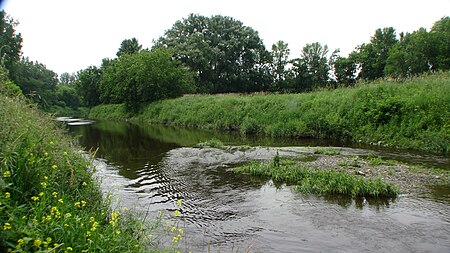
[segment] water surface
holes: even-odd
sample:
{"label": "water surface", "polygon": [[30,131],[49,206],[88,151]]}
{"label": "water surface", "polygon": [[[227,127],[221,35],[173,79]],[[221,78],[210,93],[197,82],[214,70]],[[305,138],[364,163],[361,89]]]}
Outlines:
{"label": "water surface", "polygon": [[[315,146],[350,146],[344,149],[362,155],[371,153],[385,157],[446,168],[449,158],[420,153],[411,153],[371,148],[327,141],[277,139],[263,138],[247,138],[237,135],[213,132],[124,123],[101,122],[90,125],[70,126],[70,132],[79,138],[80,144],[88,149],[98,149],[95,162],[105,190],[114,190],[125,205],[134,207],[144,213],[156,213],[160,210],[170,212],[176,208],[175,203],[180,198],[183,202],[181,218],[185,223],[186,238],[182,248],[194,252],[242,252],[250,246],[252,252],[450,252],[450,215],[448,187],[430,188],[429,192],[420,196],[412,195],[402,195],[394,201],[376,201],[363,199],[329,198],[303,195],[286,186],[275,187],[272,182],[234,173],[231,168],[250,160],[266,160],[274,157],[277,148],[254,148],[244,151],[233,149],[225,150],[192,148],[195,144],[214,138],[221,139],[226,145],[240,145],[282,147]],[[283,155],[290,155],[290,149],[279,149]]]}

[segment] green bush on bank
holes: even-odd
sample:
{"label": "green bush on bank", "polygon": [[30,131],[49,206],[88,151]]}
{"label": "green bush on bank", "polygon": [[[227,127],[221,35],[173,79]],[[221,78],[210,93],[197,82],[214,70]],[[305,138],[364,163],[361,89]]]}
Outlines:
{"label": "green bush on bank", "polygon": [[72,144],[71,140],[52,122],[51,118],[24,101],[22,97],[0,95],[0,252],[145,252],[143,240],[138,239],[141,225],[134,219],[130,219],[119,211],[111,209],[108,199],[103,199],[99,186],[92,176],[92,169],[87,161]]}
{"label": "green bush on bank", "polygon": [[373,198],[390,197],[397,197],[398,191],[395,186],[384,182],[380,178],[373,180],[364,178],[360,176],[352,175],[340,171],[328,170],[297,164],[283,164],[276,156],[273,162],[252,162],[246,165],[234,169],[235,172],[242,173],[247,173],[256,176],[272,179],[276,184],[284,183],[291,185],[295,185],[297,190],[304,193],[310,193],[324,195],[340,195],[356,197],[369,197]]}

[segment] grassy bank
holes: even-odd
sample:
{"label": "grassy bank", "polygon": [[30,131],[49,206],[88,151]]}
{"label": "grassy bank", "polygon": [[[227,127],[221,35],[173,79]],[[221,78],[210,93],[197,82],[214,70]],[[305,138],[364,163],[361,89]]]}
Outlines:
{"label": "grassy bank", "polygon": [[285,183],[289,185],[295,185],[297,190],[304,193],[310,193],[324,195],[339,195],[357,197],[368,197],[372,198],[389,197],[396,197],[398,193],[397,187],[383,181],[379,178],[375,179],[367,179],[361,176],[353,175],[340,171],[329,169],[318,168],[299,163],[281,160],[277,155],[272,162],[252,162],[246,165],[234,169],[235,172],[242,173],[246,173],[255,176],[271,179],[277,184]]}
{"label": "grassy bank", "polygon": [[[450,72],[424,76],[404,82],[382,81],[359,85],[353,88],[342,88],[334,90],[325,90],[304,94],[202,95],[195,95],[157,102],[147,106],[134,119],[146,122],[203,128],[239,131],[243,134],[256,134],[277,137],[303,137],[328,138],[378,144],[394,147],[448,154],[450,149]],[[117,119],[124,117],[118,105],[105,105],[92,109],[90,117],[105,118],[115,114]],[[109,109],[114,109],[114,113],[110,113]]]}
{"label": "grassy bank", "polygon": [[154,252],[147,247],[153,243],[144,231],[143,225],[122,210],[112,209],[109,198],[104,198],[99,186],[93,178],[93,169],[69,138],[55,124],[48,115],[41,112],[18,97],[3,95],[0,88],[0,252]]}

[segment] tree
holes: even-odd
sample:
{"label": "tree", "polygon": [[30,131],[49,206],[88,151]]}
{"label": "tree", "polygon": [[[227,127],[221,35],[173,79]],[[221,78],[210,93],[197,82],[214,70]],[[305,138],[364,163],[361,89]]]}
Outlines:
{"label": "tree", "polygon": [[0,13],[0,64],[6,68],[7,70],[11,71],[12,67],[14,63],[19,61],[21,53],[22,42],[22,38],[20,33],[16,33],[15,27],[18,25],[18,22],[14,20],[10,17],[2,10]]}
{"label": "tree", "polygon": [[[137,111],[142,105],[163,99],[177,97],[188,92],[193,92],[193,78],[192,73],[177,60],[173,60],[173,53],[169,50],[161,48],[150,51],[144,50],[136,54],[124,55],[112,62],[105,68],[101,82],[102,100],[112,102],[124,102],[128,110],[133,111]],[[108,99],[107,95],[111,96]]]}
{"label": "tree", "polygon": [[244,26],[241,22],[229,17],[225,17],[219,15],[208,18],[203,16],[191,14],[187,18],[177,22],[156,42],[155,47],[166,47],[173,48],[175,57],[192,69],[195,73],[197,77],[196,84],[200,92],[209,92],[213,93],[224,92],[247,92],[267,89],[267,85],[270,80],[270,76],[268,70],[268,66],[270,55],[265,48],[263,43],[256,31],[249,27]]}
{"label": "tree", "polygon": [[295,61],[293,70],[295,73],[295,77],[297,85],[297,90],[310,90],[314,86],[321,85],[325,85],[329,82],[329,77],[328,72],[330,71],[330,67],[328,63],[328,56],[329,50],[327,45],[322,46],[319,42],[317,42],[310,44],[306,44],[303,48],[301,53],[301,57]]}
{"label": "tree", "polygon": [[102,78],[102,70],[95,66],[91,66],[87,68],[78,72],[78,79],[76,83],[76,88],[77,92],[81,98],[83,104],[90,107],[100,104],[100,82]]}
{"label": "tree", "polygon": [[121,55],[128,54],[132,54],[140,52],[142,49],[142,44],[141,46],[136,38],[131,38],[133,39],[127,39],[123,40],[119,49],[117,53],[116,54],[119,58]]}
{"label": "tree", "polygon": [[59,78],[59,84],[66,85],[70,85],[74,83],[77,79],[77,75],[74,73],[70,74],[66,72],[65,72],[61,74]]}
{"label": "tree", "polygon": [[271,69],[271,74],[273,77],[277,87],[279,88],[283,85],[282,84],[286,79],[288,75],[287,66],[289,62],[290,49],[288,48],[288,44],[281,40],[272,45],[271,58],[272,56]]}
{"label": "tree", "polygon": [[352,52],[350,57],[356,60],[356,62],[359,66],[360,71],[358,77],[365,80],[374,80],[378,78],[384,77],[384,70],[388,56],[389,51],[398,41],[395,34],[395,29],[391,27],[387,27],[389,28],[377,29],[375,32],[374,36],[371,37],[370,43],[364,44],[357,47],[356,51]]}
{"label": "tree", "polygon": [[355,83],[356,81],[356,65],[353,59],[345,57],[337,56],[335,60],[333,61],[334,67],[333,66],[334,71],[334,75],[338,84],[351,85]]}
{"label": "tree", "polygon": [[450,17],[446,16],[441,19],[434,24],[430,31],[430,41],[434,46],[433,50],[435,51],[430,55],[430,61],[432,70],[450,70],[450,44],[449,40],[450,36]]}
{"label": "tree", "polygon": [[54,92],[58,81],[56,73],[46,68],[46,66],[36,61],[31,61],[27,58],[22,58],[19,62],[15,62],[10,73],[10,77],[22,90],[24,95],[30,98],[44,108],[53,103],[55,99]]}

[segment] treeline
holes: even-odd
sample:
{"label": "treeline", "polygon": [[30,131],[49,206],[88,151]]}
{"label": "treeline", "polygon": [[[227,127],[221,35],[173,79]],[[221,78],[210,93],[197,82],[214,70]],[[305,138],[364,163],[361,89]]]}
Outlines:
{"label": "treeline", "polygon": [[270,51],[266,49],[257,31],[230,17],[217,15],[210,17],[192,14],[176,23],[155,41],[151,49],[144,49],[135,38],[124,40],[120,46],[115,59],[103,59],[101,66],[91,66],[74,74],[63,73],[58,79],[56,74],[38,62],[34,62],[22,56],[20,51],[22,38],[15,30],[16,22],[2,11],[2,31],[0,35],[2,67],[9,72],[10,79],[19,86],[23,93],[35,101],[44,109],[55,110],[55,106],[76,108],[80,106],[91,107],[100,104],[124,103],[129,111],[139,110],[142,105],[158,100],[175,97],[188,93],[244,93],[264,91],[273,92],[301,92],[323,87],[332,88],[340,86],[352,86],[359,80],[371,81],[381,78],[406,78],[428,72],[446,71],[450,69],[450,17],[444,17],[436,22],[428,32],[424,27],[411,33],[400,33],[398,37],[393,27],[377,29],[369,42],[358,46],[346,57],[340,56],[338,49],[331,51],[327,46],[317,42],[306,44],[296,58],[292,58],[288,43],[279,40],[272,46]]}

